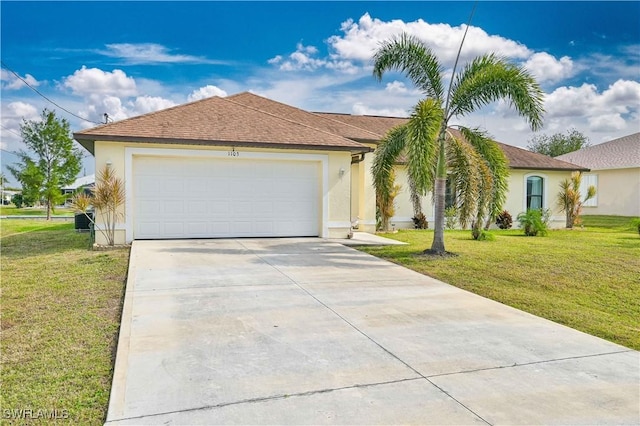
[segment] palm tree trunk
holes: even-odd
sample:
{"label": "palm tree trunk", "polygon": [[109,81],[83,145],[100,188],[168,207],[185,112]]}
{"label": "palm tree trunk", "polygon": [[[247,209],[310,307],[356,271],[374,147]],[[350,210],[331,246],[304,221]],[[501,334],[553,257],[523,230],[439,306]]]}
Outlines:
{"label": "palm tree trunk", "polygon": [[437,177],[435,181],[435,209],[434,232],[434,236],[431,248],[431,253],[441,254],[445,252],[444,237],[445,219],[444,221],[446,178]]}
{"label": "palm tree trunk", "polygon": [[430,252],[436,254],[445,254],[444,235],[445,221],[444,217],[445,213],[446,174],[447,170],[446,166],[445,145],[445,128],[443,127],[438,138],[439,146],[438,160],[436,174],[434,196],[435,194],[435,209],[434,232],[434,237]]}

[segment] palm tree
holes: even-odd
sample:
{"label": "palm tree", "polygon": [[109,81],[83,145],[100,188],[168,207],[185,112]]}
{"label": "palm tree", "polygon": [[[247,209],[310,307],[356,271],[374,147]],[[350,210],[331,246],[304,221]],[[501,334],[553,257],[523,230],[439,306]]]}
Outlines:
{"label": "palm tree", "polygon": [[508,165],[502,150],[480,129],[458,126],[457,130],[449,128],[449,120],[475,111],[481,107],[498,100],[505,99],[536,130],[542,126],[543,106],[543,94],[538,84],[528,71],[493,54],[477,57],[456,74],[457,58],[449,88],[445,93],[442,75],[444,68],[428,46],[414,36],[403,34],[383,43],[374,55],[374,77],[380,82],[386,70],[402,71],[425,96],[414,108],[408,122],[391,130],[381,142],[376,152],[373,168],[374,182],[377,191],[384,193],[392,187],[391,171],[400,154],[406,156],[410,187],[422,195],[433,189],[435,198],[435,214],[434,237],[430,252],[437,254],[445,254],[444,237],[444,217],[447,174],[459,197],[457,201],[458,215],[463,228],[471,222],[478,228],[484,219],[494,217],[501,212],[507,191]]}

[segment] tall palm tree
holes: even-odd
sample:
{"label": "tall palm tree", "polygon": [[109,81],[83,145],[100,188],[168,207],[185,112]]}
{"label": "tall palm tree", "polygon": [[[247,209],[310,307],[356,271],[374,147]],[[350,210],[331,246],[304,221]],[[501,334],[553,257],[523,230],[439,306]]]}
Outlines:
{"label": "tall palm tree", "polygon": [[455,65],[449,88],[445,93],[442,75],[444,68],[428,46],[414,36],[403,34],[383,43],[374,55],[374,77],[380,82],[386,70],[402,71],[425,96],[414,108],[408,123],[391,130],[378,147],[373,167],[374,185],[381,194],[393,186],[389,179],[394,164],[402,154],[406,157],[410,186],[422,196],[429,190],[434,190],[435,206],[434,238],[430,252],[444,254],[444,216],[447,173],[459,197],[457,203],[459,220],[464,227],[471,221],[477,228],[485,218],[498,215],[506,198],[508,171],[507,161],[501,149],[480,129],[460,126],[455,130],[448,128],[450,120],[473,112],[489,103],[504,99],[536,130],[542,126],[543,106],[543,93],[533,76],[523,68],[493,54],[478,56],[457,73]]}

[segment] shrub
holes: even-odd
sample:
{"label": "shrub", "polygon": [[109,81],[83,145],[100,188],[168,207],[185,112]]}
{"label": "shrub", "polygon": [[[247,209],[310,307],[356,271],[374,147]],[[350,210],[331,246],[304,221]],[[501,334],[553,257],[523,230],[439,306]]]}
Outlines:
{"label": "shrub", "polygon": [[484,230],[480,230],[480,233],[477,239],[479,241],[494,241],[495,239],[495,235],[488,231]]}
{"label": "shrub", "polygon": [[23,198],[22,194],[14,194],[11,200],[14,205],[19,209],[22,208],[23,204]]}
{"label": "shrub", "polygon": [[412,219],[414,223],[414,228],[417,229],[428,229],[428,222],[425,215],[422,213],[417,213]]}
{"label": "shrub", "polygon": [[520,225],[520,228],[524,230],[525,235],[530,236],[536,236],[538,235],[543,236],[547,234],[549,211],[544,212],[540,209],[529,209],[525,212],[520,213],[517,217],[517,219]]}
{"label": "shrub", "polygon": [[457,223],[457,211],[456,207],[452,206],[451,206],[445,209],[445,228],[450,230],[455,228]]}
{"label": "shrub", "polygon": [[512,217],[508,211],[504,210],[503,212],[499,214],[496,218],[496,226],[497,224],[500,229],[510,229],[512,226],[513,221]]}

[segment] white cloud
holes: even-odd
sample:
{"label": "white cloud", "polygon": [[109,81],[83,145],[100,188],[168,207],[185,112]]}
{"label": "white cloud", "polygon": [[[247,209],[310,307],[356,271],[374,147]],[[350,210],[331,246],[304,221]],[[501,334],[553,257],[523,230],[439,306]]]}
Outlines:
{"label": "white cloud", "polygon": [[133,96],[137,94],[137,90],[135,81],[132,77],[128,77],[122,70],[115,69],[111,72],[107,72],[97,68],[87,68],[83,65],[80,70],[76,70],[73,74],[64,78],[63,86],[72,90],[74,94],[82,96],[97,95],[129,96]]}
{"label": "white cloud", "polygon": [[145,96],[139,96],[133,101],[129,103],[132,107],[130,114],[135,115],[144,114],[155,111],[172,107],[176,105],[173,101],[161,97]]}
{"label": "white cloud", "polygon": [[400,117],[407,117],[407,110],[400,108],[378,108],[369,106],[364,104],[360,102],[358,102],[353,105],[352,110],[353,115],[373,115],[377,116]]}
{"label": "white cloud", "polygon": [[[17,90],[26,87],[25,83],[17,77],[12,73],[4,69],[0,69],[0,79],[2,83],[1,88],[4,90]],[[31,74],[25,74],[25,76],[21,76],[30,86],[34,87],[38,87],[41,83],[34,78]]]}
{"label": "white cloud", "polygon": [[106,56],[123,59],[128,64],[143,64],[166,63],[182,63],[205,64],[226,64],[226,61],[218,61],[196,56],[172,53],[170,49],[162,45],[153,43],[141,43],[137,44],[129,43],[115,43],[106,45],[106,50],[101,50],[96,52]]}
{"label": "white cloud", "polygon": [[189,93],[187,100],[190,102],[211,97],[214,96],[225,97],[227,96],[227,92],[214,85],[207,85],[205,86],[193,91],[190,95]]}
{"label": "white cloud", "polygon": [[600,115],[588,118],[589,126],[590,130],[597,132],[607,132],[623,130],[626,126],[626,121],[618,114],[606,114],[604,115]]}
{"label": "white cloud", "polygon": [[386,84],[385,91],[392,93],[407,93],[408,91],[407,87],[406,86],[403,82],[398,81],[394,81]]}
{"label": "white cloud", "polygon": [[39,118],[40,116],[36,107],[31,104],[25,102],[19,101],[15,101],[17,102],[12,102],[6,105],[6,108],[3,108],[3,112],[2,117],[3,121],[10,119],[22,121],[22,119],[29,120],[34,120]]}
{"label": "white cloud", "polygon": [[[380,43],[404,32],[413,35],[426,42],[446,66],[452,66],[454,60],[466,26],[462,25],[454,27],[447,24],[430,24],[421,19],[406,23],[401,20],[384,21],[372,17],[367,13],[362,16],[357,23],[351,19],[342,23],[341,28],[343,35],[334,35],[328,39],[328,43],[337,56],[345,60],[352,60],[362,62],[370,61],[375,50],[379,47]],[[532,53],[527,47],[517,42],[495,35],[489,35],[481,28],[470,26],[462,53],[463,61],[488,52],[498,52],[502,55],[511,58],[526,58]]]}
{"label": "white cloud", "polygon": [[545,52],[538,52],[530,56],[524,64],[525,67],[537,78],[539,82],[549,81],[550,82],[556,82],[567,78],[573,76],[575,70],[573,61],[567,56],[557,59],[553,56]]}

